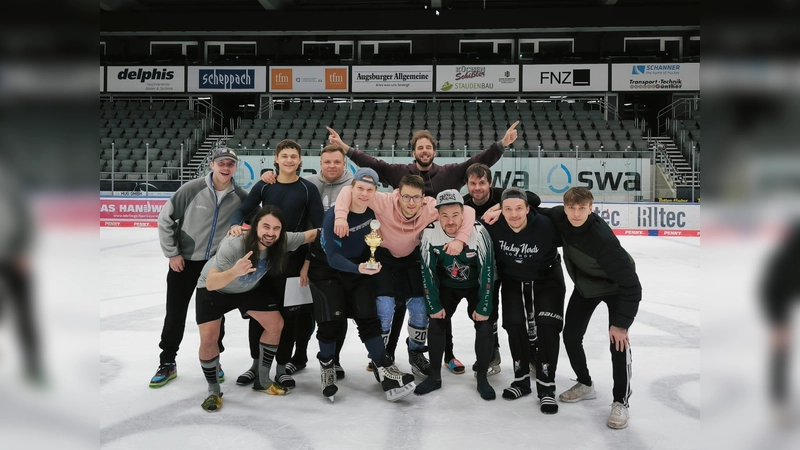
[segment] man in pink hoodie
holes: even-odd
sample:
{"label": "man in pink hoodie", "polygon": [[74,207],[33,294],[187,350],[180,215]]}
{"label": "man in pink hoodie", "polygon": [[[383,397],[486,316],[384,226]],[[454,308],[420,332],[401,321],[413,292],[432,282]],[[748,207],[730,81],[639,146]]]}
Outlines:
{"label": "man in pink hoodie", "polygon": [[[383,241],[375,257],[382,265],[383,269],[377,276],[377,307],[385,342],[391,331],[395,307],[395,296],[405,300],[409,312],[408,336],[409,361],[415,374],[426,377],[430,372],[430,364],[424,353],[429,318],[426,309],[421,272],[421,259],[419,248],[421,232],[432,222],[438,219],[435,198],[424,196],[425,181],[418,175],[406,175],[401,180],[397,189],[391,193],[376,193],[370,205],[381,225],[380,231]],[[340,193],[335,204],[335,216],[334,233],[341,237],[347,236],[349,228],[346,219],[351,198],[350,188],[345,186]],[[470,207],[465,207],[463,223],[453,241],[445,246],[445,251],[451,255],[458,255],[469,238],[475,218],[475,211]]]}

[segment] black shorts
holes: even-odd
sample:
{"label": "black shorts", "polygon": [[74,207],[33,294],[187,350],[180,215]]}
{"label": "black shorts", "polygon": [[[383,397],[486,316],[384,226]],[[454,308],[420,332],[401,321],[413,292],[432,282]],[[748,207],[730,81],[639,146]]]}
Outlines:
{"label": "black shorts", "polygon": [[390,252],[384,248],[378,248],[376,252],[376,258],[382,265],[381,271],[376,276],[377,296],[386,296],[393,297],[399,300],[406,300],[412,297],[424,297],[424,289],[422,280],[421,257],[419,249],[415,248],[413,252],[407,256],[399,258],[392,256]]}
{"label": "black shorts", "polygon": [[271,288],[268,278],[264,277],[256,288],[247,292],[235,294],[228,294],[217,291],[210,291],[205,288],[196,288],[196,319],[197,325],[216,320],[221,319],[225,313],[238,308],[243,318],[250,318],[246,311],[279,311],[278,301],[270,293]]}
{"label": "black shorts", "polygon": [[318,323],[323,323],[336,320],[377,318],[376,295],[374,275],[367,275],[345,272],[341,272],[331,269],[325,276],[318,276],[311,279],[310,284],[314,308],[314,315]]}

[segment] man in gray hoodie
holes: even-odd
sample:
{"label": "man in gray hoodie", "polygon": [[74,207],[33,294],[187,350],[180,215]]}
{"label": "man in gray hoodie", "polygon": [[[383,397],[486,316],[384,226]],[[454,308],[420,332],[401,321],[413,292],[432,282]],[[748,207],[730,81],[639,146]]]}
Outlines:
{"label": "man in gray hoodie", "polygon": [[337,145],[328,145],[321,150],[320,157],[320,173],[309,175],[304,178],[312,183],[319,189],[322,200],[324,211],[327,211],[335,201],[341,189],[345,186],[350,185],[353,179],[353,175],[347,170],[345,159],[345,150],[341,147]]}
{"label": "man in gray hoodie", "polygon": [[166,313],[159,346],[162,350],[159,367],[150,382],[150,387],[158,389],[177,376],[176,355],[184,333],[188,307],[204,265],[217,251],[222,240],[226,235],[228,222],[231,216],[240,206],[248,194],[232,180],[239,162],[235,152],[228,148],[218,148],[213,153],[210,165],[212,171],[207,176],[190,181],[180,187],[164,206],[159,215],[158,222],[159,239],[164,256],[169,259],[169,269],[167,279]]}

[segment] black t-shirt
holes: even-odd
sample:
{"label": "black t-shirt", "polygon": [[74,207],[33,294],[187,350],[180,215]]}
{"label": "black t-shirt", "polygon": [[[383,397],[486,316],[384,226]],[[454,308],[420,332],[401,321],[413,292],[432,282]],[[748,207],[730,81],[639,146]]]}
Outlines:
{"label": "black t-shirt", "polygon": [[551,220],[531,209],[527,217],[527,224],[525,228],[517,233],[512,230],[502,215],[493,225],[485,225],[493,240],[497,270],[501,279],[508,278],[518,281],[530,281],[539,279],[541,274],[554,264],[559,263],[557,247],[561,246],[561,238]]}

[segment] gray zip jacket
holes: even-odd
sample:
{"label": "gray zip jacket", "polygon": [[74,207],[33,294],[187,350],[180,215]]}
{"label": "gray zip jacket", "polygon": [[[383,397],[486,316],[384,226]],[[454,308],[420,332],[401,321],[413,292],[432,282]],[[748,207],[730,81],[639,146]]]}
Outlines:
{"label": "gray zip jacket", "polygon": [[209,260],[217,251],[228,230],[227,225],[232,214],[239,208],[247,193],[232,180],[234,189],[226,194],[225,198],[218,204],[216,192],[211,181],[214,173],[209,173],[206,177],[193,180],[183,185],[164,206],[159,215],[158,222],[159,237],[163,254],[168,258],[180,255],[186,260],[197,261]]}
{"label": "gray zip jacket", "polygon": [[344,174],[337,180],[332,183],[327,183],[320,173],[314,174],[304,177],[308,181],[315,185],[318,189],[322,200],[323,210],[326,211],[334,204],[342,188],[351,184],[353,176],[346,167]]}

